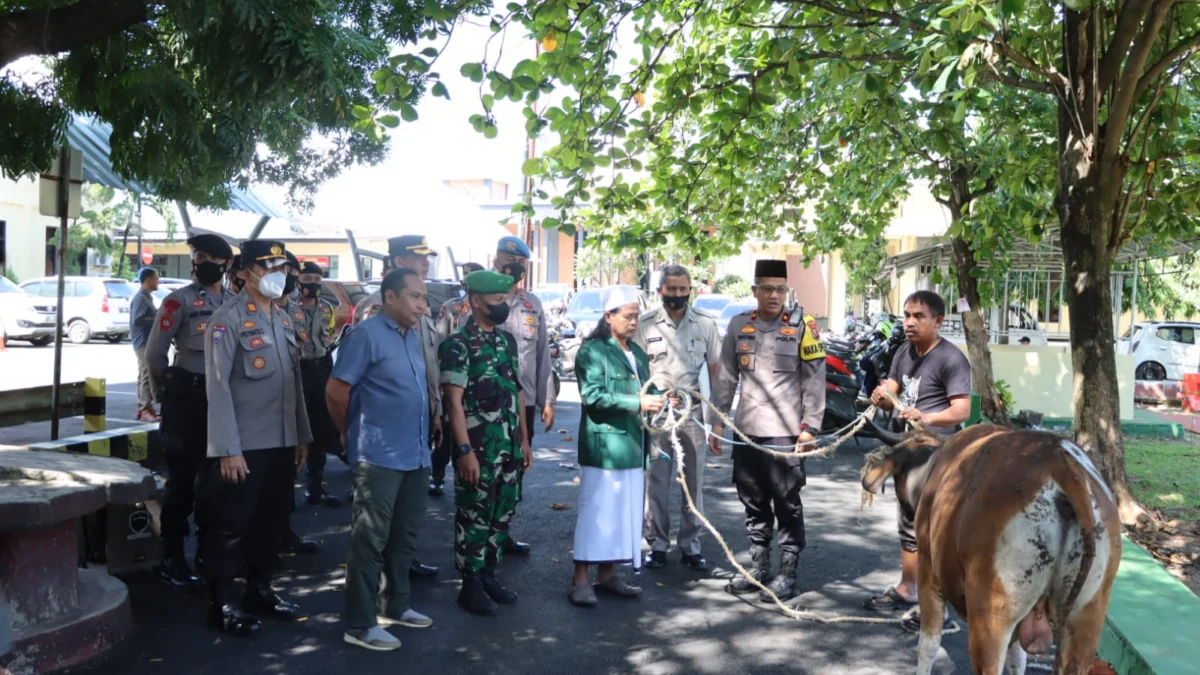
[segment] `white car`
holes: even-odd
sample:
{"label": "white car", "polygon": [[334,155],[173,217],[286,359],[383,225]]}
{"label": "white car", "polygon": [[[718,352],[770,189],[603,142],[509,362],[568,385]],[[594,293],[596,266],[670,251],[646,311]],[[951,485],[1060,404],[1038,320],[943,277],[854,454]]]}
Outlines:
{"label": "white car", "polygon": [[1161,380],[1178,381],[1183,379],[1184,374],[1200,372],[1200,343],[1196,340],[1200,332],[1200,323],[1163,321],[1134,324],[1133,331],[1129,331],[1117,342],[1117,353],[1130,355],[1135,358],[1135,379],[1140,380],[1163,381]]}
{"label": "white car", "polygon": [[[69,276],[64,278],[64,323],[66,336],[75,344],[84,344],[94,337],[105,337],[109,342],[117,343],[129,336],[130,302],[135,291],[134,287],[124,279],[80,276]],[[56,307],[58,281],[56,277],[47,277],[23,282],[19,288]]]}
{"label": "white car", "polygon": [[5,277],[0,277],[0,336],[7,340],[16,340],[27,341],[36,346],[43,346],[53,341],[56,321],[55,306],[51,303],[38,302],[37,298],[31,296]]}

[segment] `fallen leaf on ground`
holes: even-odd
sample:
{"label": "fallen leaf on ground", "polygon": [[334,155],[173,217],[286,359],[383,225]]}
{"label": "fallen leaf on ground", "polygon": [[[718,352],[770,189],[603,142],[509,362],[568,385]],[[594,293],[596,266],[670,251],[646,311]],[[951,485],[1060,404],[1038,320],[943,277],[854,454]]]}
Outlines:
{"label": "fallen leaf on ground", "polygon": [[561,562],[562,561],[558,558],[553,558],[552,556],[552,562],[557,563]]}
{"label": "fallen leaf on ground", "polygon": [[572,441],[574,440],[572,436],[565,436],[563,440],[566,441]]}
{"label": "fallen leaf on ground", "polygon": [[656,582],[656,585],[659,587],[667,587],[667,584],[666,584],[662,582]]}
{"label": "fallen leaf on ground", "polygon": [[565,510],[569,509],[569,505],[562,503],[553,503],[550,507],[554,510]]}
{"label": "fallen leaf on ground", "polygon": [[304,622],[308,621],[308,617],[300,617],[295,620],[297,622]]}

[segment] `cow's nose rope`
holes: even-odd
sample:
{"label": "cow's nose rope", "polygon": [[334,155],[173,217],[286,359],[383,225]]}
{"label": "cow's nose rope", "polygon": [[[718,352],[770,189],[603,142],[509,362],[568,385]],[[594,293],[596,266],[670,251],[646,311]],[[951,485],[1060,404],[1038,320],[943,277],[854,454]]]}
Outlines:
{"label": "cow's nose rope", "polygon": [[[750,446],[773,455],[791,457],[827,456],[861,428],[875,411],[874,405],[863,413],[850,431],[838,438],[836,442],[828,446],[801,453],[799,447],[817,442],[798,443],[796,452],[788,453],[765,448],[753,443],[699,391],[685,389],[669,389],[666,394],[669,402],[671,398],[678,398],[679,405],[667,404],[649,420],[642,416],[642,425],[646,431],[653,435],[668,433],[677,462],[675,479],[681,487],[687,507],[718,542],[731,566],[752,584],[770,597],[773,602],[785,615],[795,619],[808,620],[826,624],[842,623],[896,625],[902,623],[903,618],[825,615],[788,606],[765,585],[747,571],[738,561],[726,541],[708,519],[696,507],[685,478],[684,453],[679,437],[679,430],[688,419],[692,403],[696,399],[705,402],[718,417]],[[642,388],[641,395],[647,394],[654,382],[649,379]]]}

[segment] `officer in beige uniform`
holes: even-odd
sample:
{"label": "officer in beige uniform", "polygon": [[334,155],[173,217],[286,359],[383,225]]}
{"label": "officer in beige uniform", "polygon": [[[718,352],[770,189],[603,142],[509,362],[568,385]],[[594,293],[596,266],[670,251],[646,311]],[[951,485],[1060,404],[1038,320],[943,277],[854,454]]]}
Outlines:
{"label": "officer in beige uniform", "polygon": [[[518,286],[524,277],[531,252],[525,242],[513,235],[499,240],[494,264],[495,271],[513,277],[514,281],[508,295],[509,316],[501,327],[516,338],[519,361],[518,375],[525,402],[524,414],[531,447],[534,435],[535,419],[539,412],[546,432],[553,426],[555,398],[550,358],[547,317],[539,298]],[[513,538],[510,530],[502,535],[503,551],[508,555],[527,556],[531,553],[529,545]],[[523,469],[518,492],[519,503],[523,484]]]}
{"label": "officer in beige uniform", "polygon": [[[708,367],[711,382],[716,380],[721,344],[716,323],[689,306],[691,280],[687,269],[677,264],[662,269],[659,290],[664,307],[652,310],[641,317],[634,341],[649,355],[651,379],[662,389],[677,388],[699,391],[701,370]],[[707,444],[704,429],[696,420],[702,413],[700,402],[696,400],[689,419],[679,429],[679,439],[684,455],[677,458],[669,435],[659,435],[656,446],[671,461],[651,461],[647,473],[646,539],[652,549],[645,566],[653,569],[665,566],[670,532],[669,496],[676,472],[673,462],[682,460],[688,489],[698,510],[703,511],[703,479]],[[696,514],[681,502],[681,518],[677,540],[683,564],[694,570],[706,570],[707,562],[701,552],[700,534],[701,526]]]}
{"label": "officer in beige uniform", "polygon": [[[202,566],[207,510],[205,506],[207,411],[204,354],[206,328],[215,311],[235,295],[223,289],[224,270],[233,254],[230,244],[215,234],[203,234],[188,238],[187,243],[192,250],[193,283],[170,293],[162,303],[147,341],[145,356],[152,389],[160,400],[162,414],[161,428],[167,472],[161,517],[163,548],[159,577],[173,586],[186,587],[200,581],[188,568],[184,555],[184,543],[189,531],[188,517],[193,514],[197,532],[196,565]],[[169,366],[168,353],[174,345],[174,361]]]}
{"label": "officer in beige uniform", "polygon": [[[728,415],[739,382],[742,389],[735,424],[758,445],[790,447],[799,442],[811,441],[821,425],[825,407],[825,356],[814,321],[807,316],[799,323],[783,308],[788,291],[786,262],[781,260],[761,260],[756,263],[754,292],[759,309],[732,318],[723,343],[718,377],[713,388],[715,408]],[[781,560],[778,573],[768,586],[780,599],[794,598],[797,557],[806,544],[800,489],[806,482],[804,459],[778,457],[744,445],[736,445],[733,454],[733,481],[746,511],[747,532],[751,543],[752,575],[764,583],[771,571],[770,548],[774,523],[778,520]],[[730,592],[743,593],[756,589],[746,578],[740,576],[727,587]],[[719,448],[724,429],[714,425],[713,448]],[[763,593],[759,598],[766,602],[771,598]]]}
{"label": "officer in beige uniform", "polygon": [[[282,310],[289,319],[302,351],[306,337],[305,323],[306,317],[301,304],[298,288],[301,265],[297,257],[290,251],[285,250],[286,262],[280,269],[286,276],[282,296],[273,300],[274,304]],[[290,516],[295,510],[295,499],[293,494],[289,516],[289,523],[281,545],[281,550],[291,553],[314,554],[320,549],[317,541],[300,537],[291,527]],[[315,433],[319,426],[314,424],[310,415],[310,430]],[[301,382],[304,383],[304,366],[301,358]],[[276,562],[276,568],[284,566],[281,559]],[[306,413],[309,410],[305,400]]]}
{"label": "officer in beige uniform", "polygon": [[[423,235],[403,235],[389,239],[389,258],[385,264],[385,272],[403,267],[416,271],[423,280],[427,278],[430,267],[430,258],[438,255],[429,245]],[[440,381],[437,352],[444,335],[440,335],[431,316],[427,315],[420,320],[419,328],[426,367],[426,376],[433,419],[441,419],[442,413]],[[376,315],[382,308],[382,293],[377,290],[356,304],[351,330],[361,322]],[[410,576],[421,577],[435,577],[440,569],[436,566],[422,564],[414,555],[410,570]],[[433,447],[442,445],[443,439],[439,435]]]}
{"label": "officer in beige uniform", "polygon": [[[243,242],[240,277],[246,281],[243,291],[213,314],[205,334],[205,365],[208,408],[208,456],[212,461],[209,479],[211,497],[206,569],[211,599],[209,622],[232,636],[258,633],[262,623],[242,611],[283,619],[296,619],[301,609],[279,597],[271,587],[271,570],[286,529],[292,500],[292,481],[297,467],[304,463],[311,436],[300,380],[300,342],[292,318],[272,302],[283,295],[285,283],[283,243],[264,239]],[[235,603],[233,581],[244,561],[246,566],[246,587],[240,607]]]}
{"label": "officer in beige uniform", "polygon": [[314,438],[307,460],[307,478],[306,501],[309,505],[340,506],[340,500],[326,492],[323,481],[327,455],[339,453],[339,433],[329,416],[325,399],[325,390],[333,365],[327,348],[335,336],[335,317],[332,305],[321,298],[323,272],[319,265],[311,261],[302,263],[298,283],[298,312],[294,310],[301,340],[301,367],[305,404]]}

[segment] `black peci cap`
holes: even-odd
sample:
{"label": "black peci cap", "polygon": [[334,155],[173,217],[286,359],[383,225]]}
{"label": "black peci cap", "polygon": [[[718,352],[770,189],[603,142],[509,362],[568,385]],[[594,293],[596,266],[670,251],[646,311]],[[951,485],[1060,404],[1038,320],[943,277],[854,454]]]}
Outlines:
{"label": "black peci cap", "polygon": [[323,276],[323,272],[321,268],[317,263],[310,261],[303,262],[300,270],[301,274],[315,274]]}
{"label": "black peci cap", "polygon": [[187,239],[187,244],[196,250],[218,258],[229,259],[233,257],[233,250],[229,243],[219,236],[214,234],[200,234]]}
{"label": "black peci cap", "polygon": [[774,260],[769,259],[756,261],[754,275],[755,278],[780,278],[787,279],[787,264],[785,260]]}

